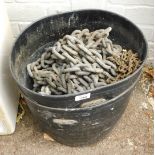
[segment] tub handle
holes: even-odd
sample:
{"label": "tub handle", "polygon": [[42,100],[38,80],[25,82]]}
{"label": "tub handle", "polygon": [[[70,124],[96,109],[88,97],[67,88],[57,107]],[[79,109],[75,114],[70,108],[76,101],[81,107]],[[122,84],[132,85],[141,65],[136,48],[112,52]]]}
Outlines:
{"label": "tub handle", "polygon": [[67,119],[62,118],[56,119],[57,118],[53,119],[53,123],[55,123],[59,125],[73,125],[78,123],[78,121],[77,120]]}

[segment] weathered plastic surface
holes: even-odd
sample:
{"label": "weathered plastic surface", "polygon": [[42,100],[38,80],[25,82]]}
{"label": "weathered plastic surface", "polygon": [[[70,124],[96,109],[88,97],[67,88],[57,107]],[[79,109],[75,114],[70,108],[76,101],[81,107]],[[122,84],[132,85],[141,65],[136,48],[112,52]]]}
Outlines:
{"label": "weathered plastic surface", "polygon": [[60,143],[71,146],[78,146],[87,145],[95,143],[106,136],[112,129],[123,113],[126,107],[131,93],[135,85],[134,83],[132,86],[118,96],[106,102],[92,107],[86,108],[78,108],[70,109],[64,108],[66,109],[58,108],[52,108],[40,105],[40,104],[27,98],[25,98],[31,111],[33,115],[38,121],[41,127],[44,131],[44,132],[49,134],[54,139]]}
{"label": "weathered plastic surface", "polygon": [[[11,56],[11,66],[12,74],[18,85],[23,94],[29,98],[37,102],[42,105],[50,107],[59,107],[63,108],[68,107],[68,108],[75,107],[84,102],[99,98],[102,96],[106,96],[107,98],[111,98],[123,92],[131,86],[139,77],[144,61],[146,57],[147,49],[147,44],[144,37],[142,33],[135,25],[125,18],[113,13],[107,11],[97,10],[84,10],[80,11],[75,11],[47,17],[40,20],[36,22],[26,29],[18,38],[13,48]],[[34,54],[38,48],[50,42],[52,44],[60,38],[66,34],[70,34],[73,30],[78,29],[88,28],[92,31],[97,29],[110,27],[108,26],[112,26],[112,31],[110,34],[110,38],[113,42],[121,45],[127,49],[132,49],[137,52],[142,62],[141,66],[130,76],[114,84],[112,84],[81,93],[69,95],[51,95],[43,96],[40,94],[31,91],[32,85],[32,79],[30,79],[26,70],[26,65],[30,62],[35,60],[41,53],[39,55]],[[75,101],[75,96],[91,92],[91,97],[88,99],[80,101]],[[30,57],[33,53],[34,55],[34,59],[30,59]]]}
{"label": "weathered plastic surface", "polygon": [[2,135],[6,135],[11,134],[15,131],[16,123],[16,119],[18,107],[19,92],[18,91],[17,86],[13,78],[12,78],[9,66],[9,57],[12,49],[13,41],[13,36],[11,28],[11,23],[10,25],[9,19],[7,15],[7,10],[6,10],[4,2],[0,0],[0,21],[1,25],[0,32],[0,136]]}

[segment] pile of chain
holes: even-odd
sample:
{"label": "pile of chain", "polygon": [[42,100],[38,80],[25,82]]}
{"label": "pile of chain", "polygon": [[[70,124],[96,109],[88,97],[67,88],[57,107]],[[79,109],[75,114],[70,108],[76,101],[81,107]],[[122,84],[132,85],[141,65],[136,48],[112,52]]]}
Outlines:
{"label": "pile of chain", "polygon": [[[123,49],[120,56],[119,57],[117,56],[113,56],[107,57],[107,60],[111,61],[115,64],[117,65],[117,75],[115,79],[115,81],[118,81],[125,78],[134,72],[140,65],[140,61],[138,57],[138,54],[137,53],[133,53],[132,50],[128,50],[128,51],[124,49]],[[107,81],[110,83],[113,81]]]}
{"label": "pile of chain", "polygon": [[112,29],[110,26],[106,29],[101,29],[91,32],[87,29],[73,31],[71,35],[66,35],[52,46],[45,49],[45,51],[38,60],[27,65],[27,69],[29,76],[34,80],[33,90],[39,93],[49,95],[53,94],[55,95],[70,94],[74,93],[81,92],[103,86],[114,82],[124,78],[135,71],[138,67],[140,63],[138,56],[131,51],[124,51],[120,45],[113,44],[109,38],[108,40],[109,33]]}

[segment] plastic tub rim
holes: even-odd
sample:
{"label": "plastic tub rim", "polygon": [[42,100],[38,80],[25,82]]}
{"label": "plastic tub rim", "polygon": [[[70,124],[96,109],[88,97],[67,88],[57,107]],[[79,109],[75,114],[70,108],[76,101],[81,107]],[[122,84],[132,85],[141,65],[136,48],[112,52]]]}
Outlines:
{"label": "plastic tub rim", "polygon": [[41,108],[59,111],[67,111],[65,112],[70,111],[70,112],[73,111],[78,111],[91,110],[95,108],[97,108],[101,106],[105,107],[109,106],[111,102],[118,99],[129,91],[134,88],[139,79],[138,79],[132,84],[134,85],[132,85],[127,89],[123,92],[117,96],[109,100],[108,100],[101,104],[95,105],[90,107],[80,108],[56,108],[45,106],[40,104],[36,101],[32,100],[34,99],[29,99],[29,98],[24,96],[26,99],[32,102],[37,106]]}
{"label": "plastic tub rim", "polygon": [[[14,43],[13,46],[11,53],[9,57],[9,64],[12,76],[18,85],[30,93],[43,97],[48,98],[62,98],[73,97],[79,95],[90,93],[103,88],[113,87],[118,84],[123,82],[129,79],[142,69],[143,66],[146,61],[147,55],[148,46],[147,43],[146,39],[141,30],[131,21],[125,17],[116,13],[109,11],[98,9],[81,9],[73,11],[68,11],[58,14],[57,14],[46,16],[34,21],[33,23],[26,27],[27,28],[23,30],[17,38]],[[143,61],[138,68],[138,69],[131,74],[125,78],[118,81],[117,82],[96,88],[88,90],[83,92],[79,92],[74,94],[54,95],[50,95],[42,94],[35,92],[30,89],[26,87],[21,84],[20,85],[19,79],[18,81],[14,72],[13,72],[12,56],[16,43],[22,35],[24,33],[33,25],[34,25],[38,22],[48,18],[65,14],[70,13],[83,12],[86,11],[99,11],[109,13],[113,15],[119,16],[120,17],[124,20],[125,20],[133,25],[141,34],[146,44],[146,55]]]}

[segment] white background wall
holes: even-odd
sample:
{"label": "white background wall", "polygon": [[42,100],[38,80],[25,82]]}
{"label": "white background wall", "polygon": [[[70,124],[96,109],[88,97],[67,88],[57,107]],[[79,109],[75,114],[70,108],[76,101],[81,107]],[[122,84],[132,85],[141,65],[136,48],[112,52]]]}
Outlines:
{"label": "white background wall", "polygon": [[62,12],[70,10],[82,9],[87,8],[95,8],[113,11],[124,16],[128,18],[140,27],[141,30],[143,31],[146,38],[148,42],[149,48],[149,52],[148,61],[153,60],[154,46],[154,16],[153,12],[154,8],[154,5],[153,7],[154,0],[4,0],[7,7],[8,12],[15,39],[20,33],[20,32],[32,22],[40,18],[45,16]]}

